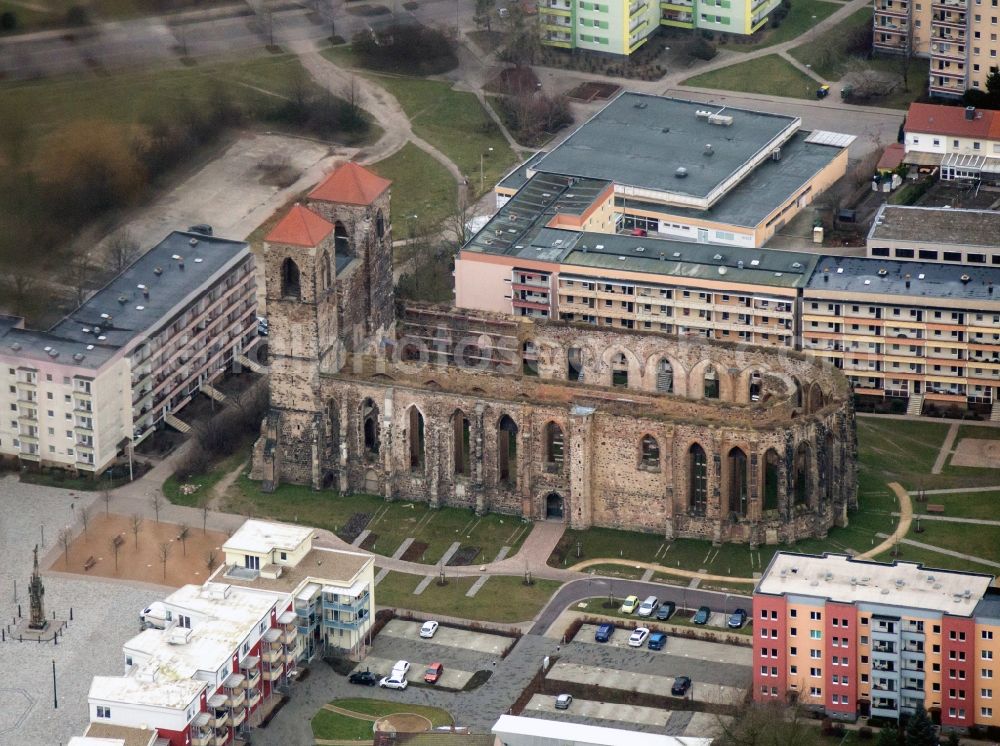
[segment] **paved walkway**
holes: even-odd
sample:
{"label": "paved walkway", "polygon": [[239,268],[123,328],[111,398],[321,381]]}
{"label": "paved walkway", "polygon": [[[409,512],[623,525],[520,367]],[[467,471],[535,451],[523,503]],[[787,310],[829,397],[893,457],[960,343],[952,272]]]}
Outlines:
{"label": "paved walkway", "polygon": [[957,422],[952,422],[932,468],[932,474],[940,474],[944,467],[948,457],[951,453],[958,433],[959,425]]}
{"label": "paved walkway", "polygon": [[877,534],[881,537],[886,536],[885,540],[877,546],[856,556],[860,559],[869,559],[891,549],[897,541],[902,541],[908,532],[912,521],[913,513],[912,503],[909,493],[904,490],[900,484],[893,482],[888,485],[898,498],[900,505],[900,519],[892,535]]}
{"label": "paved walkway", "polygon": [[[944,548],[934,545],[910,539],[902,538],[898,542],[905,545],[912,546],[944,555],[965,560],[979,564],[996,568],[1000,568],[1000,562],[990,560],[973,555],[966,554]],[[877,536],[887,536],[881,533]]]}
{"label": "paved walkway", "polygon": [[641,568],[685,578],[696,578],[702,581],[719,582],[755,583],[756,579],[752,578],[710,574],[699,571],[694,571],[661,565],[642,561],[605,558],[597,558],[583,561],[567,568],[572,571],[581,571],[594,565],[620,565],[632,568]]}
{"label": "paved walkway", "polygon": [[[925,521],[935,521],[966,524],[975,524],[989,526],[1000,526],[1000,520],[993,520],[943,516],[939,515],[931,515],[921,514],[918,520]],[[893,512],[892,516],[899,516],[899,512]]]}
{"label": "paved walkway", "polygon": [[781,58],[806,75],[817,81],[819,84],[829,84],[829,82],[813,71],[811,67],[800,62],[786,51],[783,51],[778,54]]}
{"label": "paved walkway", "polygon": [[[969,493],[1000,491],[1000,485],[994,486],[967,487],[957,488],[933,489],[921,491],[925,495],[946,494]],[[913,491],[909,494],[914,495],[919,491]]]}

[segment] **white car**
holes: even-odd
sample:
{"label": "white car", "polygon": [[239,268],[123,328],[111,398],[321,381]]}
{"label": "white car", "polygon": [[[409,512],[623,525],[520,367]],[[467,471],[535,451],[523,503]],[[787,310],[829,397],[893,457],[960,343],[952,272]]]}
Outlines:
{"label": "white car", "polygon": [[399,660],[395,664],[389,677],[387,678],[396,678],[405,679],[410,667],[409,661]]}
{"label": "white car", "polygon": [[390,676],[382,678],[379,682],[380,687],[385,688],[405,690],[408,686],[408,682],[405,676],[397,677],[395,673],[390,675]]}
{"label": "white car", "polygon": [[638,627],[633,631],[628,640],[628,645],[631,647],[641,647],[645,642],[649,635],[650,631],[648,628],[642,627]]}
{"label": "white car", "polygon": [[435,621],[427,621],[420,627],[420,638],[433,638],[439,626],[439,623]]}

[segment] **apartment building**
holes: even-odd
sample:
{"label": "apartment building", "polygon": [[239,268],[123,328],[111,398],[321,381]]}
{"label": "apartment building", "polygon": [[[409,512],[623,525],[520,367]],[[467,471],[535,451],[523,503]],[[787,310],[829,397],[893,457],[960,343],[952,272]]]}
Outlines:
{"label": "apartment building", "polygon": [[699,29],[739,35],[750,35],[766,25],[770,13],[780,4],[780,0],[594,0],[543,0],[537,5],[542,44],[565,49],[579,49],[621,56],[630,55],[646,43],[660,25],[691,29]]}
{"label": "apartment building", "polygon": [[907,398],[909,414],[920,414],[925,404],[977,408],[1000,417],[1000,280],[1000,268],[860,258],[823,256],[818,260],[803,293],[801,308],[802,349],[842,369],[860,396]]}
{"label": "apartment building", "polygon": [[22,319],[0,317],[0,457],[16,458],[25,463],[97,474],[181,410],[198,391],[253,348],[257,341],[254,263],[247,243],[176,230],[136,261],[72,313],[45,332],[25,328]]}
{"label": "apartment building", "polygon": [[951,181],[996,183],[1000,178],[1000,112],[969,107],[964,108],[927,104],[915,103],[910,106],[904,128],[904,163],[924,170],[937,169],[942,181]]}
{"label": "apartment building", "polygon": [[978,266],[1000,266],[1000,211],[892,205],[884,204],[877,212],[866,241],[866,252],[868,257]]}
{"label": "apartment building", "polygon": [[986,80],[990,73],[998,69],[1000,48],[998,37],[1000,8],[982,0],[874,0],[873,43],[875,51],[929,58],[929,91],[932,95],[958,97],[968,88],[986,90]]}
{"label": "apartment building", "polygon": [[961,728],[997,725],[992,705],[994,666],[1000,634],[1000,596],[990,587],[992,576],[926,568],[918,563],[897,562],[891,564],[853,559],[845,555],[808,555],[782,552],[775,554],[754,590],[753,610],[754,632],[753,697],[757,702],[784,701],[793,696],[799,703],[834,717],[852,720],[861,714],[894,719],[924,706],[943,726]]}
{"label": "apartment building", "polygon": [[223,545],[226,561],[203,586],[186,585],[164,599],[166,627],[146,629],[123,645],[124,675],[94,677],[89,694],[91,725],[88,736],[106,733],[108,738],[131,730],[155,731],[157,746],[225,746],[255,727],[279,699],[278,694],[299,667],[327,647],[344,649],[359,646],[371,623],[374,583],[372,558],[360,554],[313,548],[314,529],[296,526],[249,520]]}

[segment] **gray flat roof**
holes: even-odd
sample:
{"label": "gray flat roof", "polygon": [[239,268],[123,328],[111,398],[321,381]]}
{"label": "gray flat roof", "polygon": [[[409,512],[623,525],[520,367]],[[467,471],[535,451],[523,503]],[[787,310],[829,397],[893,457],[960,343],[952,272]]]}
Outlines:
{"label": "gray flat roof", "polygon": [[[216,274],[249,252],[248,243],[176,230],[139,258],[78,308],[46,332],[13,328],[3,335],[3,352],[11,351],[22,357],[59,362],[86,368],[98,368],[138,336],[151,332],[168,321],[170,312],[187,297],[207,287]],[[139,285],[147,286],[150,295],[147,299]]]}
{"label": "gray flat roof", "polygon": [[917,244],[946,244],[1000,248],[1000,211],[911,206],[882,205],[868,235],[869,242],[882,240],[897,241],[911,241]]}
{"label": "gray flat roof", "polygon": [[904,296],[948,299],[1000,301],[1000,268],[934,263],[909,262],[876,258],[822,256],[817,261],[814,272],[807,285],[807,290],[844,292],[885,296]]}
{"label": "gray flat roof", "polygon": [[766,160],[758,166],[744,179],[707,210],[669,207],[669,213],[684,217],[695,218],[751,228],[758,226],[775,210],[794,196],[818,173],[832,162],[843,151],[841,147],[805,142],[810,133],[799,131],[782,145],[780,160]]}
{"label": "gray flat roof", "polygon": [[528,180],[527,170],[531,168],[546,155],[546,151],[539,151],[533,155],[528,159],[510,171],[498,184],[499,187],[517,190],[521,188]]}
{"label": "gray flat roof", "polygon": [[[787,130],[797,125],[798,119],[791,117],[690,101],[624,91],[533,167],[538,171],[612,181],[617,184],[705,198],[770,142]],[[734,117],[730,126],[712,124],[695,114],[699,111],[709,111]],[[675,173],[681,166],[687,170],[686,178],[676,178]],[[704,155],[705,146],[711,144],[712,156]]]}

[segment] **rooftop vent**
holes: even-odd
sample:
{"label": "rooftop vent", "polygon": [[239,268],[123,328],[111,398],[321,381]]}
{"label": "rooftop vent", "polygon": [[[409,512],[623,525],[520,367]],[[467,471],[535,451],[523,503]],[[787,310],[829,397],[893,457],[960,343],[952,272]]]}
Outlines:
{"label": "rooftop vent", "polygon": [[712,112],[707,110],[696,110],[696,118],[704,120],[708,120],[712,116]]}
{"label": "rooftop vent", "polygon": [[123,305],[127,302],[128,298],[124,295],[120,295],[117,300],[118,300],[119,304]]}
{"label": "rooftop vent", "polygon": [[967,106],[965,109],[965,119],[969,121],[973,121],[976,117],[976,108],[973,106]]}
{"label": "rooftop vent", "polygon": [[866,279],[865,278],[864,283],[866,286],[871,284],[871,283],[870,279]]}
{"label": "rooftop vent", "polygon": [[960,279],[963,284],[967,284],[971,279],[969,275],[965,274],[963,274],[960,278]]}
{"label": "rooftop vent", "polygon": [[681,166],[676,169],[675,173],[675,177],[681,179],[687,177],[688,171],[685,167]]}
{"label": "rooftop vent", "polygon": [[922,280],[925,279],[925,274],[923,273],[919,273],[917,277],[918,280]]}
{"label": "rooftop vent", "polygon": [[681,253],[679,252],[673,252],[672,256],[675,258],[679,258],[681,257]]}
{"label": "rooftop vent", "polygon": [[781,161],[781,148],[777,146],[771,153],[771,160],[776,161]]}
{"label": "rooftop vent", "polygon": [[106,341],[107,337],[103,335],[101,335],[97,337],[99,341]]}
{"label": "rooftop vent", "polygon": [[744,268],[744,264],[743,260],[738,260],[737,265],[737,266],[739,269],[743,269]]}
{"label": "rooftop vent", "polygon": [[708,117],[708,122],[711,124],[721,126],[731,126],[734,121],[733,117],[729,115],[717,114],[713,114]]}
{"label": "rooftop vent", "polygon": [[723,259],[723,256],[720,254],[716,253],[713,257],[714,260],[719,261]]}
{"label": "rooftop vent", "polygon": [[623,256],[620,256],[619,259],[621,261],[627,261],[627,257]]}
{"label": "rooftop vent", "polygon": [[883,268],[880,268],[877,272],[878,276],[883,277],[887,276],[887,270]]}
{"label": "rooftop vent", "polygon": [[645,248],[641,246],[637,247],[636,246],[635,251],[638,253],[643,253],[645,250]]}
{"label": "rooftop vent", "polygon": [[643,109],[647,108],[648,104],[647,102],[638,102],[634,104],[634,108],[639,109]]}
{"label": "rooftop vent", "polygon": [[198,239],[197,239],[193,237],[191,238],[190,238],[188,243],[192,246],[196,246],[198,243]]}
{"label": "rooftop vent", "polygon": [[775,277],[779,277],[783,276],[783,273],[781,272],[775,272],[774,275]]}
{"label": "rooftop vent", "polygon": [[86,348],[88,351],[92,351],[94,349],[94,345],[90,344],[92,345],[87,345]]}
{"label": "rooftop vent", "polygon": [[181,256],[177,254],[173,254],[171,258],[176,261],[181,259]]}
{"label": "rooftop vent", "polygon": [[705,145],[703,152],[703,155],[710,156],[714,155],[713,147],[710,143]]}
{"label": "rooftop vent", "polygon": [[106,313],[103,313],[99,316],[103,319],[108,320],[110,321],[111,317],[110,315]]}
{"label": "rooftop vent", "polygon": [[904,277],[905,281],[905,287],[909,289],[911,281],[911,276],[908,272]]}
{"label": "rooftop vent", "polygon": [[595,247],[595,249],[599,250],[603,250],[604,249],[604,245],[602,244],[596,244]]}
{"label": "rooftop vent", "polygon": [[751,266],[759,266],[760,262],[758,259],[754,259],[750,261]]}
{"label": "rooftop vent", "polygon": [[803,265],[799,262],[798,263],[797,261],[792,263],[792,268],[797,269],[801,269]]}
{"label": "rooftop vent", "polygon": [[83,360],[85,356],[81,353],[75,353],[73,356],[74,361],[79,362]]}
{"label": "rooftop vent", "polygon": [[665,127],[660,131],[665,134],[670,132],[670,128],[669,127]]}
{"label": "rooftop vent", "polygon": [[725,266],[722,266],[718,267],[718,274],[720,275],[724,275],[727,273],[727,269]]}
{"label": "rooftop vent", "polygon": [[139,311],[143,311],[145,308],[145,306],[140,305],[136,305],[138,306],[135,306],[135,310]]}
{"label": "rooftop vent", "polygon": [[58,357],[59,353],[58,351],[54,349],[50,349],[49,351],[48,349],[48,354],[51,358],[55,358]]}
{"label": "rooftop vent", "polygon": [[154,268],[154,274],[158,276],[162,275],[163,271],[162,267],[158,266]]}
{"label": "rooftop vent", "polygon": [[83,334],[88,334],[91,332],[90,328],[82,328],[81,330]]}
{"label": "rooftop vent", "polygon": [[21,344],[17,342],[13,342],[10,346],[11,349],[15,351],[19,351],[21,348]]}

